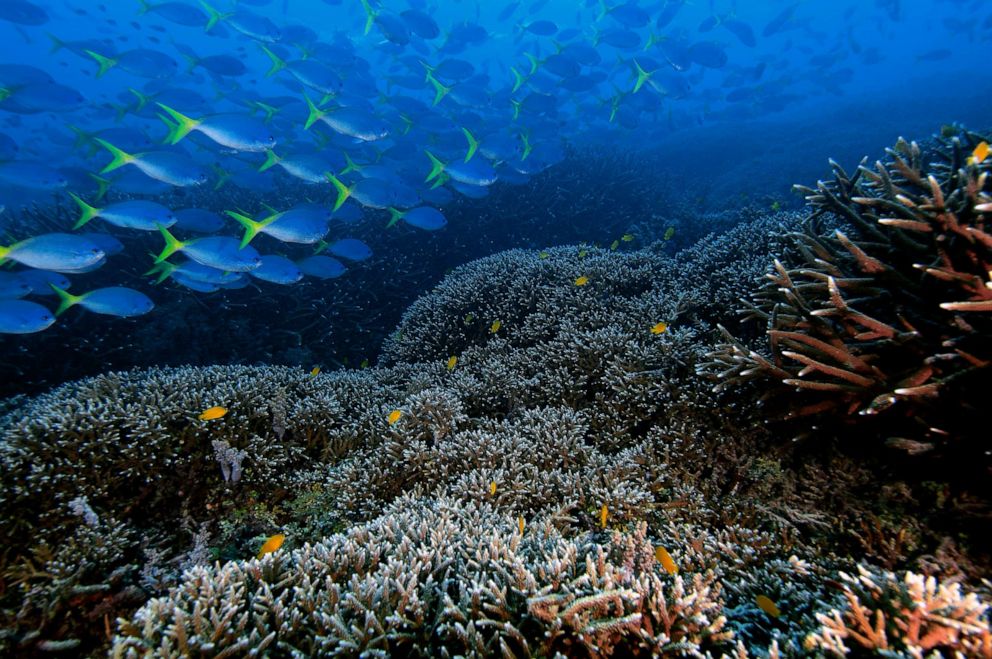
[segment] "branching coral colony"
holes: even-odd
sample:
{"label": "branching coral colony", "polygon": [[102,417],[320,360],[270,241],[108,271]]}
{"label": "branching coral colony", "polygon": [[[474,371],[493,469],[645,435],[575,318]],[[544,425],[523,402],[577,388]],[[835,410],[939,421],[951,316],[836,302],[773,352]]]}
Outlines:
{"label": "branching coral colony", "polygon": [[[951,452],[951,441],[909,434],[920,423],[954,433],[956,420],[941,404],[952,393],[974,401],[966,386],[980,371],[979,313],[953,308],[917,320],[925,294],[953,305],[981,301],[958,278],[943,279],[911,267],[918,262],[941,272],[971,272],[964,253],[981,221],[983,168],[952,160],[965,146],[944,143],[948,166],[933,170],[943,201],[920,170],[916,147],[897,147],[901,163],[824,185],[814,201],[818,215],[848,207],[861,219],[841,229],[845,238],[799,234],[802,217],[784,213],[745,224],[670,258],[660,245],[629,253],[587,247],[505,252],[461,266],[409,309],[377,368],[310,374],[303,369],[231,366],[118,372],[64,385],[43,396],[0,404],[0,541],[0,655],[33,655],[53,651],[112,656],[613,656],[776,657],[867,652],[992,657],[987,603],[946,565],[967,560],[953,544],[910,566],[905,546],[914,537],[878,518],[860,532],[866,552],[892,572],[851,557],[848,528],[871,503],[838,491],[876,485],[870,466],[842,454],[791,461],[746,394],[721,399],[696,371],[724,370],[731,379],[773,377],[845,386],[801,390],[803,416],[870,409],[891,417],[912,404],[902,437],[934,445],[927,455]],[[776,330],[772,353],[733,340],[708,359],[706,337],[734,318],[727,310],[783,247],[782,230],[790,232],[778,285],[759,294],[754,311]],[[891,202],[908,209],[885,217],[952,213],[963,233],[948,230],[946,263],[926,256],[926,232],[865,219]],[[277,535],[286,544],[256,559],[263,542]],[[890,305],[863,306],[862,297],[876,289]],[[897,401],[884,410],[872,401],[890,391]],[[915,287],[886,288],[911,272]],[[933,372],[914,385],[905,380],[926,366]],[[225,412],[207,421],[199,413],[217,405]],[[936,384],[932,397],[904,391]],[[877,261],[887,268],[871,274],[859,269]]]}
{"label": "branching coral colony", "polygon": [[[937,138],[928,150],[900,138],[885,162],[862,165],[851,175],[832,161],[833,181],[818,183],[816,189],[798,186],[814,209],[805,231],[789,234],[789,247],[775,262],[765,284],[753,294],[746,316],[766,324],[768,350],[747,346],[723,330],[726,339],[701,370],[720,379],[719,389],[749,380],[773,380],[782,386],[768,388],[767,395],[786,402],[786,416],[835,430],[838,424],[854,424],[881,437],[889,447],[914,455],[926,454],[928,470],[946,464],[961,482],[969,478],[988,494],[990,458],[986,406],[992,351],[992,202],[989,179],[992,160],[969,156],[982,137],[966,131],[957,136]],[[843,223],[830,235],[817,228],[825,215]]]}

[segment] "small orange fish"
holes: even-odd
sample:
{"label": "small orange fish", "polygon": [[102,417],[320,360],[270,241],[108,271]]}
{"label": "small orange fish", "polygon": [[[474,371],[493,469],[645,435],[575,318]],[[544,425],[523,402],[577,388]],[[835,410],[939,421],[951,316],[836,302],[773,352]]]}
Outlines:
{"label": "small orange fish", "polygon": [[601,528],[605,529],[607,524],[608,514],[608,509],[606,504],[604,503],[601,508],[600,513],[600,522]]}
{"label": "small orange fish", "polygon": [[651,333],[657,335],[664,333],[668,329],[668,325],[663,321],[654,325],[651,329]]}
{"label": "small orange fish", "polygon": [[973,162],[976,164],[982,163],[990,154],[990,149],[989,144],[985,141],[981,141],[975,148],[972,153]]}
{"label": "small orange fish", "polygon": [[521,535],[523,534],[524,530],[525,522],[523,517],[522,516],[518,516],[518,528]]}
{"label": "small orange fish", "polygon": [[389,425],[393,425],[400,419],[403,414],[401,410],[398,409],[391,411],[387,418]]}
{"label": "small orange fish", "polygon": [[267,540],[266,540],[260,549],[257,558],[260,559],[265,555],[277,551],[282,545],[285,539],[285,535],[281,533],[270,536]]}
{"label": "small orange fish", "polygon": [[669,575],[674,575],[678,573],[678,568],[670,553],[661,545],[655,547],[655,557]]}
{"label": "small orange fish", "polygon": [[768,615],[774,618],[780,617],[781,613],[778,607],[771,599],[764,595],[759,595],[755,598],[755,602],[760,609]]}
{"label": "small orange fish", "polygon": [[320,366],[315,366],[311,369],[310,374],[311,377],[316,377],[321,371]]}
{"label": "small orange fish", "polygon": [[203,411],[198,418],[205,421],[219,419],[227,414],[227,408],[220,406],[213,406]]}
{"label": "small orange fish", "polygon": [[451,356],[447,361],[447,370],[452,371],[456,365],[458,360],[457,356]]}
{"label": "small orange fish", "polygon": [[490,332],[494,334],[500,330],[502,324],[500,319],[493,321],[490,328]]}
{"label": "small orange fish", "polygon": [[497,484],[495,481],[491,481],[490,486],[490,492],[491,496],[495,496],[497,488]]}
{"label": "small orange fish", "polygon": [[574,284],[579,287],[584,286],[588,283],[589,280],[587,276],[583,275],[574,280]]}

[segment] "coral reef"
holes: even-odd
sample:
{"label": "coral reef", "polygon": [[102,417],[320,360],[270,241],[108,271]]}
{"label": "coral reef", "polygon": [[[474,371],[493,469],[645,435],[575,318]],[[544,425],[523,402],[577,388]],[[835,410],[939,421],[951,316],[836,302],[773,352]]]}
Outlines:
{"label": "coral reef", "polygon": [[[852,521],[860,528],[850,532],[865,553],[891,570],[916,553],[925,568],[925,551],[943,552],[942,562],[953,573],[983,574],[989,563],[989,550],[975,539],[992,519],[992,491],[988,486],[992,464],[984,430],[983,395],[991,361],[992,293],[988,280],[992,265],[992,236],[988,229],[990,163],[968,156],[983,136],[956,129],[921,146],[901,139],[874,168],[862,163],[853,175],[832,161],[834,177],[813,189],[799,186],[813,208],[804,230],[789,233],[764,283],[751,294],[735,336],[721,326],[723,340],[698,366],[699,372],[717,380],[716,390],[758,397],[770,416],[786,422],[782,429],[824,450],[839,450],[873,471],[889,503]],[[963,549],[966,557],[952,558]]]}
{"label": "coral reef", "polygon": [[[805,231],[792,233],[766,284],[753,293],[749,316],[767,325],[768,348],[759,352],[726,335],[728,341],[713,355],[708,370],[724,381],[721,387],[749,379],[771,379],[798,393],[788,398],[788,417],[813,417],[817,425],[830,427],[834,421],[860,424],[873,422],[890,446],[914,455],[932,452],[949,455],[956,467],[969,466],[985,477],[990,463],[984,433],[979,430],[984,414],[980,397],[992,358],[988,338],[992,332],[992,235],[985,224],[990,201],[989,161],[976,162],[965,157],[981,137],[967,132],[959,137],[942,138],[925,152],[919,145],[901,140],[889,152],[889,161],[870,168],[864,162],[852,176],[832,162],[834,178],[812,189],[799,186],[814,209]],[[827,213],[845,225],[826,234],[816,221]]]}
{"label": "coral reef", "polygon": [[403,495],[374,522],[314,545],[246,564],[231,563],[219,568],[194,568],[168,597],[151,601],[123,626],[112,651],[115,656],[258,653],[264,650],[282,655],[377,654],[412,656],[483,656],[500,654],[518,656],[595,656],[617,652],[649,655],[678,647],[717,649],[729,645],[719,602],[719,589],[712,574],[667,577],[655,570],[654,550],[642,525],[632,534],[611,533],[567,539],[549,522],[520,527],[486,502],[463,502],[444,497],[421,499]]}
{"label": "coral reef", "polygon": [[[435,285],[446,271],[466,262],[510,248],[581,243],[609,245],[626,233],[635,239],[621,244],[619,250],[640,249],[673,228],[667,247],[669,253],[693,244],[709,231],[723,230],[754,213],[739,210],[739,202],[711,217],[692,196],[693,183],[664,177],[631,177],[624,172],[657,165],[613,146],[579,153],[560,166],[537,175],[523,186],[494,186],[486,198],[475,200],[459,195],[443,209],[449,223],[444,231],[427,234],[401,223],[386,230],[389,212],[366,209],[362,223],[332,223],[331,237],[353,236],[375,246],[375,256],[362,264],[351,264],[346,277],[322,281],[306,279],[290,287],[255,282],[247,288],[194,296],[171,281],[154,287],[141,274],[151,265],[147,253],[160,250],[158,233],[120,234],[126,250],[112,257],[126,281],[99,270],[86,277],[95,287],[125,284],[145,291],[158,305],[153,314],[139,320],[110,319],[89,314],[64,314],[49,331],[15,338],[0,334],[0,396],[43,392],[59,384],[115,370],[153,366],[248,364],[339,367],[376,360],[380,346],[411,301]],[[222,213],[233,208],[291,207],[302,199],[333,203],[333,192],[295,183],[287,176],[270,188],[211,187],[176,190],[158,199],[170,208],[199,207]],[[17,208],[9,204],[2,216],[4,229],[15,235],[67,230],[77,219],[75,203],[65,198],[61,202]],[[259,249],[279,253],[279,242],[259,235]],[[38,362],[37,354],[73,354],[73,358]],[[603,188],[625,203],[604,203]],[[110,191],[108,201],[127,199]]]}
{"label": "coral reef", "polygon": [[[713,356],[720,326],[734,322],[733,309],[776,256],[791,249],[805,217],[781,212],[702,240],[675,255],[664,239],[636,252],[579,246],[502,252],[457,268],[408,308],[376,366],[360,370],[233,366],[161,368],[107,374],[66,384],[42,396],[0,403],[0,541],[0,653],[26,655],[63,649],[77,655],[148,656],[682,656],[773,657],[876,649],[983,656],[988,653],[988,587],[976,578],[985,565],[971,543],[929,532],[917,492],[857,455],[789,441],[742,386],[735,397],[713,390],[706,365],[734,358],[730,347]],[[771,354],[760,355],[758,334],[732,343],[777,367]],[[283,547],[256,558],[265,539],[284,533]],[[216,405],[227,409],[219,419],[200,420],[200,412]],[[892,575],[913,568],[904,581]]]}
{"label": "coral reef", "polygon": [[856,648],[913,657],[933,656],[992,657],[992,630],[988,617],[989,606],[973,593],[964,593],[958,583],[942,584],[932,577],[906,572],[903,579],[890,572],[874,571],[859,564],[857,576],[840,572],[842,591],[845,603],[841,610],[835,609],[815,615],[822,626],[820,631],[810,634],[805,643],[806,649],[817,649],[844,656]]}

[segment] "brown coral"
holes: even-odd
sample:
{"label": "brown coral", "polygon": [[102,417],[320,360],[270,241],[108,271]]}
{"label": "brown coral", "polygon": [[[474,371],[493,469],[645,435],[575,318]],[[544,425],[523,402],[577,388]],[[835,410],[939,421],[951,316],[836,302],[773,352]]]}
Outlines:
{"label": "brown coral", "polygon": [[[976,473],[989,463],[984,438],[974,430],[982,426],[984,413],[979,397],[992,360],[989,339],[992,334],[992,290],[987,284],[992,263],[992,236],[987,225],[990,164],[966,161],[964,140],[977,141],[978,137],[968,133],[961,138],[942,139],[927,156],[919,145],[901,140],[889,153],[889,160],[869,168],[863,163],[852,176],[833,162],[834,180],[817,184],[816,190],[799,186],[813,207],[807,231],[790,234],[791,246],[776,261],[766,283],[753,294],[748,316],[766,324],[768,352],[746,345],[724,332],[727,342],[717,347],[703,371],[723,381],[718,387],[741,381],[770,378],[784,385],[768,394],[791,390],[786,417],[811,419],[822,428],[842,419],[868,428],[867,420],[879,419],[876,432],[884,433],[890,446],[914,455],[935,451],[952,456],[958,465]],[[832,215],[848,225],[829,234],[817,230],[823,215]],[[937,159],[926,166],[926,157]]]}
{"label": "brown coral", "polygon": [[965,593],[959,583],[939,583],[936,578],[907,572],[902,580],[893,572],[882,572],[859,565],[857,576],[841,572],[839,586],[844,598],[844,607],[816,615],[822,629],[806,638],[806,647],[844,656],[856,648],[885,652],[900,652],[912,657],[937,656],[992,658],[992,631],[988,617],[989,606],[974,593]]}

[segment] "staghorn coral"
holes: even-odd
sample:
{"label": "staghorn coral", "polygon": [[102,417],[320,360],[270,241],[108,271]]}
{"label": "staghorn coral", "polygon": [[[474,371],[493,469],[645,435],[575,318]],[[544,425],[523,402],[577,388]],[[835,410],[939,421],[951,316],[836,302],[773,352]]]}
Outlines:
{"label": "staghorn coral", "polygon": [[[497,335],[465,351],[454,372],[439,363],[400,363],[388,368],[323,373],[314,378],[298,369],[231,367],[165,369],[111,374],[67,385],[25,403],[8,415],[2,450],[6,488],[2,494],[9,550],[3,566],[9,584],[36,553],[66,540],[69,519],[65,505],[81,497],[122,524],[115,536],[122,546],[113,566],[94,562],[94,574],[118,571],[111,596],[145,587],[144,597],[175,583],[181,567],[202,564],[205,552],[229,560],[254,555],[258,540],[282,528],[290,533],[290,547],[375,520],[407,492],[485,501],[492,481],[499,483],[494,502],[510,518],[547,519],[563,532],[581,533],[595,527],[598,508],[608,504],[614,524],[632,524],[650,514],[656,503],[691,491],[663,469],[660,451],[673,435],[648,432],[652,425],[678,419],[687,444],[703,433],[719,444],[703,405],[664,380],[664,373],[687,372],[672,352],[689,352],[694,330],[681,327],[659,338],[647,332],[659,303],[650,297],[628,299],[625,313],[611,308],[609,297],[596,298],[597,328],[579,332],[564,330],[541,345],[515,348]],[[103,641],[88,624],[91,614],[84,602],[48,625],[39,606],[22,608],[9,641],[23,650],[72,639],[84,652]],[[570,274],[557,276],[567,290],[557,295],[559,314],[569,323],[582,316]],[[230,409],[225,418],[209,424],[195,419],[199,411],[220,402]],[[391,408],[404,410],[401,422],[389,427],[385,418]],[[603,267],[628,257],[602,254]],[[21,602],[17,588],[6,589],[8,602]],[[127,616],[133,597],[112,612]],[[235,456],[241,460],[241,476],[234,479]],[[682,418],[693,404],[692,423]],[[723,267],[715,250],[714,267]],[[57,600],[66,590],[51,590]],[[637,326],[637,338],[625,329]]]}
{"label": "staghorn coral", "polygon": [[168,597],[151,600],[136,615],[133,622],[123,622],[112,651],[113,656],[175,656],[203,653],[219,656],[266,652],[282,655],[373,654],[416,656],[488,656],[493,654],[595,656],[621,652],[632,655],[685,654],[730,647],[712,574],[698,574],[690,579],[658,575],[643,524],[635,533],[565,538],[551,525],[531,524],[521,534],[515,521],[487,505],[444,498],[424,500],[404,495],[374,522],[289,553],[281,552],[256,561],[193,569]]}
{"label": "staghorn coral", "polygon": [[[743,344],[724,331],[726,342],[717,347],[701,370],[721,380],[719,388],[749,380],[776,380],[785,387],[767,389],[769,395],[794,389],[785,417],[813,419],[813,423],[830,428],[837,420],[871,427],[888,438],[886,444],[914,456],[930,452],[951,457],[957,466],[981,475],[989,465],[986,441],[974,429],[982,426],[983,412],[979,395],[992,360],[988,339],[992,332],[992,287],[988,284],[992,262],[992,236],[987,227],[990,197],[989,162],[968,161],[964,155],[981,137],[966,132],[960,136],[939,138],[931,151],[901,139],[888,153],[889,159],[870,168],[863,162],[852,176],[832,161],[834,178],[812,189],[799,186],[813,208],[806,231],[789,234],[790,246],[777,258],[765,284],[754,292],[747,316],[765,324],[768,340],[766,351]],[[824,233],[817,222],[827,214],[845,223],[831,234]]]}
{"label": "staghorn coral", "polygon": [[822,628],[806,638],[805,647],[843,656],[857,648],[910,657],[941,656],[987,658],[992,656],[992,631],[988,614],[989,606],[974,593],[965,593],[958,583],[939,583],[936,578],[907,572],[901,580],[895,573],[857,566],[858,575],[841,572],[838,586],[843,594],[844,606],[815,615]]}
{"label": "staghorn coral", "polygon": [[[379,367],[308,375],[303,369],[231,367],[160,369],[112,374],[72,384],[5,410],[2,445],[4,530],[9,549],[3,557],[3,651],[27,654],[69,643],[79,655],[112,648],[119,656],[192,654],[298,656],[327,654],[420,656],[547,655],[776,656],[793,652],[812,625],[812,606],[843,559],[818,562],[816,556],[837,546],[830,524],[815,514],[824,501],[838,499],[833,466],[779,449],[749,400],[721,400],[695,372],[710,332],[771,256],[780,220],[795,227],[796,216],[781,215],[713,237],[671,259],[659,245],[632,254],[577,247],[503,253],[459,268],[409,310]],[[39,574],[61,546],[86,569],[55,585]],[[752,598],[768,592],[783,607],[784,630],[762,618]],[[254,561],[262,540],[277,532],[287,536],[283,549]],[[670,575],[655,561],[655,546],[665,546],[680,571]],[[213,424],[196,420],[199,411],[217,403],[230,409]],[[870,475],[845,467],[844,487],[870,485]],[[99,596],[72,599],[75,586],[98,588]],[[26,600],[20,575],[37,577]],[[661,319],[671,325],[661,336],[649,331]],[[87,509],[104,525],[94,536]],[[503,322],[493,334],[489,314]]]}
{"label": "staghorn coral", "polygon": [[[543,251],[509,250],[458,267],[428,293],[408,307],[398,328],[384,344],[380,364],[443,361],[477,346],[485,346],[487,353],[493,350],[491,326],[494,319],[502,322],[495,336],[507,340],[507,349],[537,345],[578,334],[614,327],[625,336],[638,336],[660,320],[667,320],[674,330],[684,327],[725,317],[726,308],[746,292],[751,281],[763,273],[766,262],[778,244],[777,234],[785,227],[799,226],[797,214],[785,213],[744,224],[721,236],[709,236],[673,257],[665,254],[659,242],[639,252],[619,252],[584,246],[555,247]],[[573,285],[579,276],[589,277],[587,286]]]}
{"label": "staghorn coral", "polygon": [[[4,552],[2,564],[5,626],[21,631],[11,636],[25,647],[80,634],[94,640],[92,618],[97,608],[117,615],[107,599],[128,607],[145,599],[137,584],[171,584],[190,550],[202,558],[205,542],[212,536],[222,550],[242,556],[254,553],[239,544],[262,529],[251,531],[284,496],[288,475],[340,442],[337,433],[355,433],[356,408],[373,410],[373,403],[361,396],[382,395],[381,384],[356,386],[359,376],[347,376],[335,395],[325,390],[326,380],[289,368],[216,367],[167,369],[111,374],[66,385],[8,412],[0,446],[4,486],[0,495]],[[98,532],[87,524],[89,543],[79,540],[79,510],[88,519],[113,519]],[[230,412],[217,422],[198,421],[198,412],[219,402]],[[237,532],[224,537],[217,520],[234,515],[243,521]],[[77,599],[73,591],[100,585],[106,597]],[[289,411],[273,414],[268,401],[284,398]],[[92,551],[108,544],[116,548],[112,554],[96,556]],[[77,566],[66,572],[52,567],[52,560]],[[277,441],[276,421],[285,425],[283,441]],[[310,416],[301,410],[319,406],[323,414]],[[141,567],[148,555],[157,564],[153,569]],[[219,469],[217,453],[224,459]]]}

